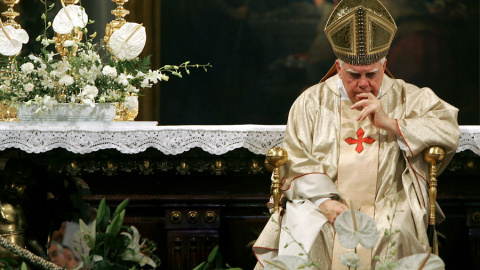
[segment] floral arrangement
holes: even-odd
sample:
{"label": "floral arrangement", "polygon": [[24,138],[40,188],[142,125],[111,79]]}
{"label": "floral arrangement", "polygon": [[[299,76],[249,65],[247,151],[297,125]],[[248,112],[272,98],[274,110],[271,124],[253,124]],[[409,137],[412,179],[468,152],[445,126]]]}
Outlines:
{"label": "floral arrangement", "polygon": [[[12,105],[24,102],[28,104],[38,104],[37,112],[48,110],[54,103],[81,103],[93,106],[97,103],[104,103],[125,102],[126,109],[134,109],[138,107],[137,95],[141,95],[141,89],[148,88],[161,81],[168,81],[170,75],[182,77],[182,72],[189,74],[189,68],[202,68],[206,71],[210,65],[193,65],[188,62],[178,65],[167,65],[155,70],[150,70],[150,57],[140,58],[138,56],[144,48],[146,37],[145,29],[142,25],[134,23],[126,23],[119,29],[113,32],[109,39],[108,44],[103,41],[94,43],[95,33],[88,36],[87,25],[95,22],[89,21],[83,6],[73,5],[65,6],[63,0],[60,0],[63,6],[54,19],[53,24],[47,20],[47,13],[52,10],[55,4],[48,5],[46,0],[40,0],[46,5],[42,16],[45,26],[45,32],[35,39],[43,45],[40,53],[22,57],[20,53],[22,45],[29,41],[29,37],[25,30],[1,24],[0,35],[0,52],[4,57],[0,64],[0,100]],[[55,32],[55,37],[47,38],[47,31],[51,27]],[[48,50],[54,45],[59,53]]]}
{"label": "floral arrangement", "polygon": [[96,219],[88,225],[82,220],[80,220],[80,229],[79,233],[81,246],[85,247],[84,250],[77,250],[81,255],[82,263],[76,268],[81,269],[124,270],[145,269],[155,269],[160,263],[160,259],[153,253],[156,249],[156,244],[148,239],[140,239],[140,235],[137,229],[133,226],[124,226],[125,209],[129,202],[128,198],[118,205],[112,216],[110,209],[106,204],[106,200],[103,198],[98,207]]}

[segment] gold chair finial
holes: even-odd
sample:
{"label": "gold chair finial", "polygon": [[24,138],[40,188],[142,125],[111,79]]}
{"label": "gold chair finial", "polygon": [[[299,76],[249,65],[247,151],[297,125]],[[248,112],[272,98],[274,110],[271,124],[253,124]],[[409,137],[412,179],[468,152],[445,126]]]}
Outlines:
{"label": "gold chair finial", "polygon": [[286,151],[279,146],[276,146],[270,149],[269,149],[266,155],[266,161],[265,163],[275,168],[274,169],[273,181],[271,187],[271,195],[274,201],[274,210],[275,212],[279,211],[279,207],[281,194],[280,187],[280,167],[286,163],[288,159],[288,155]]}

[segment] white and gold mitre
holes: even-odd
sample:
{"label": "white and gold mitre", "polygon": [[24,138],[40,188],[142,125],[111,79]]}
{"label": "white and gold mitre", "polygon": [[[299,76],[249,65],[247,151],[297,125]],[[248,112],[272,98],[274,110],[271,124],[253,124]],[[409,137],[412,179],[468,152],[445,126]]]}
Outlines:
{"label": "white and gold mitre", "polygon": [[341,60],[349,64],[356,65],[369,65],[377,62],[387,55],[397,27],[392,17],[386,8],[377,0],[342,0],[335,8],[330,16],[325,28],[325,32],[336,56]]}

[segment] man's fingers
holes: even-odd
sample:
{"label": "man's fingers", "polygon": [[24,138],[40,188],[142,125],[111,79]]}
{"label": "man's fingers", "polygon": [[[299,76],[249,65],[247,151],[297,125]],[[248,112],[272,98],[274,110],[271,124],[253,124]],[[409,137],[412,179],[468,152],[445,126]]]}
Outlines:
{"label": "man's fingers", "polygon": [[370,115],[373,115],[375,111],[375,107],[373,106],[366,106],[368,107],[364,107],[357,118],[357,121],[361,121],[363,120]]}

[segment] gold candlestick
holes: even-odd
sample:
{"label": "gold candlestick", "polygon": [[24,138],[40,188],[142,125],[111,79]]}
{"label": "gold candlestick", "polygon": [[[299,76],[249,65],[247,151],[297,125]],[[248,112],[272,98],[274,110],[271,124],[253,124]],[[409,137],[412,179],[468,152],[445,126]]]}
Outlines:
{"label": "gold candlestick", "polygon": [[115,20],[112,20],[106,27],[104,40],[107,45],[108,43],[110,38],[114,31],[118,30],[120,28],[127,22],[124,17],[131,13],[122,6],[130,0],[112,0],[117,6],[118,7],[110,12],[115,16]]}
{"label": "gold candlestick", "polygon": [[15,11],[14,11],[13,7],[21,1],[19,0],[0,0],[0,1],[8,6],[8,9],[4,12],[0,13],[6,18],[7,18],[6,22],[4,22],[4,25],[10,25],[17,29],[19,29],[22,27],[15,21],[15,17],[19,16],[21,14]]}

